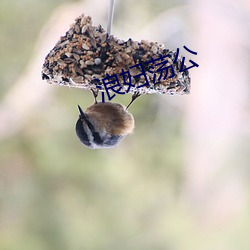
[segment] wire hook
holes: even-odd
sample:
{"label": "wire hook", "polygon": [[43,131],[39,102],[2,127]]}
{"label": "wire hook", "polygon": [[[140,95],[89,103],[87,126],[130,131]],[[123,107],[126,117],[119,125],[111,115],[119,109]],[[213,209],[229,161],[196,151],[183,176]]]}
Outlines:
{"label": "wire hook", "polygon": [[109,12],[108,13],[108,18],[107,31],[108,35],[110,35],[112,27],[113,18],[114,12],[115,0],[110,0]]}

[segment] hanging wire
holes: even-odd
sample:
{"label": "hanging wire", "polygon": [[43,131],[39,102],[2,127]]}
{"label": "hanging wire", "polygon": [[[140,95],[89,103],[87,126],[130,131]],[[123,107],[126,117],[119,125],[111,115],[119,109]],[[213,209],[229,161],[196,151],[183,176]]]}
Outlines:
{"label": "hanging wire", "polygon": [[114,12],[115,0],[110,0],[110,4],[109,8],[108,17],[107,32],[109,34],[111,33],[113,18]]}

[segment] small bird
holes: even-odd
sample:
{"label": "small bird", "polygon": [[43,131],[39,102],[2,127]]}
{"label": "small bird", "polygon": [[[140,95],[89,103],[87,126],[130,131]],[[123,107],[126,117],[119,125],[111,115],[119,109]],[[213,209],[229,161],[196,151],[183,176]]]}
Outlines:
{"label": "small bird", "polygon": [[95,102],[92,106],[88,107],[85,112],[81,108],[78,104],[78,107],[80,114],[76,124],[76,133],[81,142],[87,147],[92,149],[105,148],[110,148],[118,145],[121,140],[127,135],[133,132],[134,126],[134,119],[131,113],[128,112],[126,108],[122,105],[118,103],[113,103],[109,102],[101,103]]}

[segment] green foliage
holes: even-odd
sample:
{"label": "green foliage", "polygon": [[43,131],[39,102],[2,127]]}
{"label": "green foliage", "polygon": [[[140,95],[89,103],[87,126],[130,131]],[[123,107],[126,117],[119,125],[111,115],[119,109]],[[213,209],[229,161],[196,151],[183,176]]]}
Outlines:
{"label": "green foliage", "polygon": [[5,92],[19,76],[25,68],[33,49],[42,26],[51,14],[55,7],[64,2],[70,2],[66,0],[52,0],[54,1],[46,0],[41,1],[39,0],[21,0],[15,1],[1,0],[0,5],[0,29],[1,33],[0,38],[0,53],[1,57],[0,64],[0,97],[2,97]]}

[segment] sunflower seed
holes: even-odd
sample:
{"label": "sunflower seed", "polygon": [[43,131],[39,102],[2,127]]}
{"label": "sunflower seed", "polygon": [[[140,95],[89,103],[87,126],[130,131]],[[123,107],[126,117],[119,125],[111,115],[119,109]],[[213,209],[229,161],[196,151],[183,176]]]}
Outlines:
{"label": "sunflower seed", "polygon": [[82,46],[83,49],[88,50],[90,49],[89,46],[85,43],[83,43]]}
{"label": "sunflower seed", "polygon": [[94,65],[94,62],[90,60],[88,60],[84,62],[86,63],[84,64],[89,65]]}

